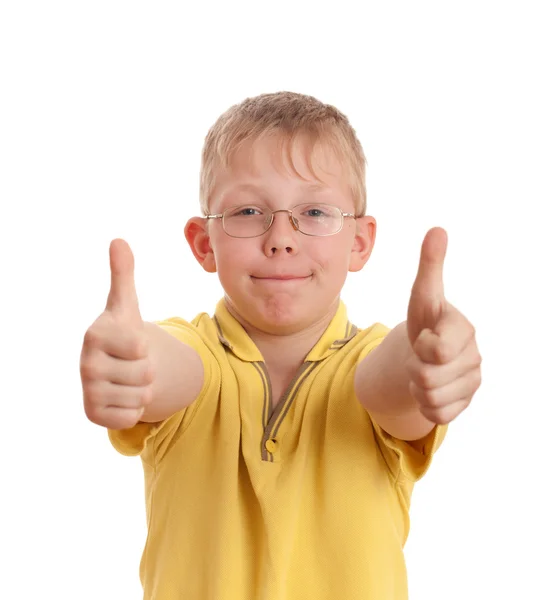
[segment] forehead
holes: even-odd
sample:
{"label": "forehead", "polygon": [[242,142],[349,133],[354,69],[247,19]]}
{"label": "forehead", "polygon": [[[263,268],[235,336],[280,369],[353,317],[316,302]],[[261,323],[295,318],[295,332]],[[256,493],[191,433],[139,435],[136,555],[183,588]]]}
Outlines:
{"label": "forehead", "polygon": [[224,198],[233,190],[255,192],[261,189],[267,193],[271,188],[289,187],[293,190],[311,193],[332,192],[349,193],[349,174],[340,155],[331,144],[319,140],[315,142],[303,135],[291,139],[279,134],[272,134],[252,141],[248,140],[243,144],[230,156],[226,166],[221,166],[216,174],[216,183],[212,197],[213,201]]}

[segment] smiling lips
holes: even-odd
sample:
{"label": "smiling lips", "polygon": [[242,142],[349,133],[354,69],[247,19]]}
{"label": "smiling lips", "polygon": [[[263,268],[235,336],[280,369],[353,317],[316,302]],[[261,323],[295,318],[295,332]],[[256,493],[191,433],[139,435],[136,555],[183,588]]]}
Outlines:
{"label": "smiling lips", "polygon": [[287,275],[275,275],[263,277],[258,277],[252,276],[253,279],[256,279],[270,281],[285,281],[300,280],[309,279],[310,275],[305,276],[295,275],[291,275],[285,274]]}

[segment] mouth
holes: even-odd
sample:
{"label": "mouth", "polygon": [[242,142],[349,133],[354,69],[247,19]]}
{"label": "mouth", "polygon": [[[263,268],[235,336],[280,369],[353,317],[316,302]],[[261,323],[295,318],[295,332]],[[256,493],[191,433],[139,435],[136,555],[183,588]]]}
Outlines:
{"label": "mouth", "polygon": [[258,282],[271,282],[284,283],[305,281],[309,280],[313,275],[304,276],[288,275],[272,275],[274,276],[262,277],[251,276],[251,279]]}

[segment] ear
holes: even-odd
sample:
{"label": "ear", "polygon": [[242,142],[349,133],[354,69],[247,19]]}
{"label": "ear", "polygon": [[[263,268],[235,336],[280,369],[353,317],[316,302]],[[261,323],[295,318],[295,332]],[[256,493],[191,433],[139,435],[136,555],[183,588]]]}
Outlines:
{"label": "ear", "polygon": [[197,217],[193,217],[187,221],[184,231],[185,237],[197,261],[201,264],[205,271],[212,273],[216,272],[216,265],[214,253],[210,241],[208,230],[208,219]]}
{"label": "ear", "polygon": [[360,271],[368,261],[374,246],[376,235],[376,221],[374,217],[370,216],[364,216],[355,219],[356,225],[356,231],[350,257],[349,272],[355,272]]}

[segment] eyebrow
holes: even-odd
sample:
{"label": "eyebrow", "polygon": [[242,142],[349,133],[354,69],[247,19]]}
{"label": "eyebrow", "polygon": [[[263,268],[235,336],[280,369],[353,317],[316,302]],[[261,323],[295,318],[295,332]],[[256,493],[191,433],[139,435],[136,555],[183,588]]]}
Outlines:
{"label": "eyebrow", "polygon": [[241,183],[229,188],[227,191],[228,195],[230,193],[242,191],[263,192],[264,189],[257,185],[250,183]]}
{"label": "eyebrow", "polygon": [[[261,201],[261,205],[270,206],[272,205],[270,194],[266,188],[258,184],[250,182],[243,182],[228,188],[222,195],[219,207],[219,213],[231,206],[230,197],[239,192],[251,192],[258,195]],[[302,181],[301,188],[303,192],[313,193],[329,191],[329,187],[321,182]]]}
{"label": "eyebrow", "polygon": [[[259,185],[251,183],[242,183],[228,189],[227,194],[240,191],[249,191],[254,192],[265,193],[267,190],[263,187]],[[307,191],[324,191],[328,189],[328,186],[323,183],[319,182],[303,182],[301,187]]]}

